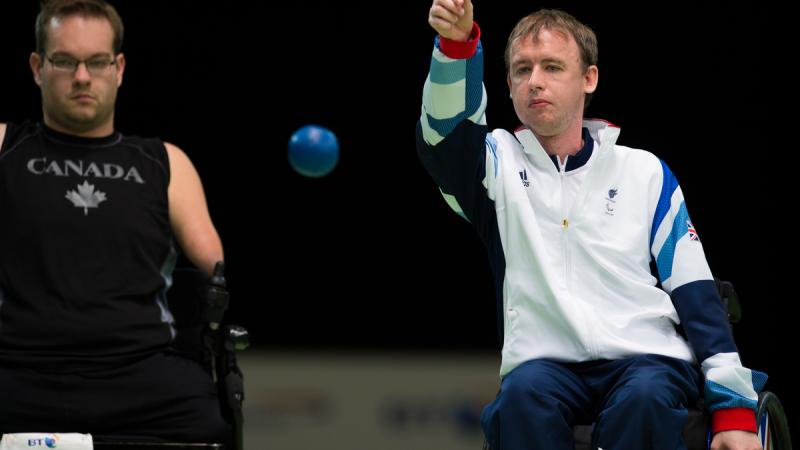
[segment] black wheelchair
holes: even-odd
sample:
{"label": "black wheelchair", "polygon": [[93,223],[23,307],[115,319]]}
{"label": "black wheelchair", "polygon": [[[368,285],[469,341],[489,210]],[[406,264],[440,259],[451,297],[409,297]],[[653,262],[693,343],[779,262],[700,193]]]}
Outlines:
{"label": "black wheelchair", "polygon": [[173,345],[174,351],[180,355],[198,361],[206,370],[217,386],[222,414],[231,425],[231,435],[227,442],[195,443],[113,441],[93,436],[93,448],[97,450],[243,450],[243,412],[244,389],[243,375],[237,363],[236,353],[249,347],[249,334],[243,327],[232,325],[222,325],[222,319],[229,300],[224,273],[224,263],[220,262],[215,266],[214,274],[210,279],[195,268],[176,268],[173,274],[173,286],[167,293],[170,310],[175,318],[176,335]]}
{"label": "black wheelchair", "polygon": [[[770,392],[764,391],[759,394],[756,416],[759,437],[764,450],[792,450],[791,439],[787,420],[781,403],[776,395]],[[688,419],[683,431],[684,441],[688,450],[709,450],[711,442],[711,433],[710,418],[704,407],[702,398],[695,407],[689,409]],[[742,312],[741,305],[737,294],[730,282],[715,279],[720,295],[727,311],[730,323],[734,324],[741,320]],[[573,434],[575,445],[575,450],[591,450],[591,444],[592,424],[579,424],[573,428]],[[492,450],[486,441],[483,446],[483,450]]]}

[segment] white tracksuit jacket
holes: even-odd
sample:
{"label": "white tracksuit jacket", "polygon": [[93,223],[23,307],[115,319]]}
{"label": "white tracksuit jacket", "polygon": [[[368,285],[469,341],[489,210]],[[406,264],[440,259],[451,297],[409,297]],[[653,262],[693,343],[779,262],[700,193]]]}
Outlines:
{"label": "white tracksuit jacket", "polygon": [[[681,189],[667,166],[651,153],[615,144],[621,129],[602,121],[584,121],[584,138],[588,146],[563,164],[547,155],[532,132],[524,126],[513,133],[500,129],[489,132],[485,120],[486,95],[482,82],[482,50],[478,41],[470,57],[450,58],[442,52],[437,38],[428,79],[424,85],[422,113],[417,129],[418,155],[451,207],[472,223],[486,245],[502,305],[503,343],[501,377],[528,359],[545,358],[567,362],[621,358],[642,354],[658,354],[700,363],[706,379],[705,400],[710,410],[756,407],[757,394],[767,379],[765,374],[742,367],[731,333],[730,328],[700,242],[687,212]],[[651,272],[650,260],[655,260],[662,289]],[[680,323],[688,340],[675,330]]]}

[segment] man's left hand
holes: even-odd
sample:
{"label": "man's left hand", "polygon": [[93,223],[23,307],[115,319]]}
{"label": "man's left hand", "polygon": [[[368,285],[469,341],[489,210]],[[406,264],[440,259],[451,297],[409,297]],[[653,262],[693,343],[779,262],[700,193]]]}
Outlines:
{"label": "man's left hand", "polygon": [[714,435],[711,445],[711,450],[762,450],[762,447],[758,438],[757,434],[752,432],[739,430],[729,430],[727,431],[721,431]]}

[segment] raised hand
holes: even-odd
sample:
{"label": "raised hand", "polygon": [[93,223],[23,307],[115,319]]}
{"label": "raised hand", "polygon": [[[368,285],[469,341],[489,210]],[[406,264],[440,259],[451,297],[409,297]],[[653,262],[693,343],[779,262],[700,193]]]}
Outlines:
{"label": "raised hand", "polygon": [[437,31],[439,35],[445,38],[457,41],[466,42],[471,34],[473,23],[473,6],[471,0],[433,0],[429,13],[428,21],[432,28]]}

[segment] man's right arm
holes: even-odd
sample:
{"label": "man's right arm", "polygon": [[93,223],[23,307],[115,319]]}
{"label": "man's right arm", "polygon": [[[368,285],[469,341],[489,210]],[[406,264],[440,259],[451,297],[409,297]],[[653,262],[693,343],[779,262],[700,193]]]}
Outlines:
{"label": "man's right arm", "polygon": [[436,39],[429,75],[425,82],[421,120],[423,136],[426,143],[431,146],[438,145],[462,121],[466,119],[478,124],[485,124],[485,96],[482,83],[483,67],[483,56],[479,41],[480,30],[472,18],[472,6],[470,0],[434,0],[429,15],[429,23],[439,34]]}
{"label": "man's right arm", "polygon": [[421,117],[417,127],[417,150],[422,163],[439,186],[450,207],[475,224],[482,199],[486,199],[486,189],[483,182],[486,174],[486,152],[488,141],[485,120],[486,97],[482,82],[483,68],[483,55],[479,40],[480,30],[472,19],[472,6],[469,0],[434,0],[429,17],[429,23],[439,34],[436,40],[429,75],[424,85]]}

